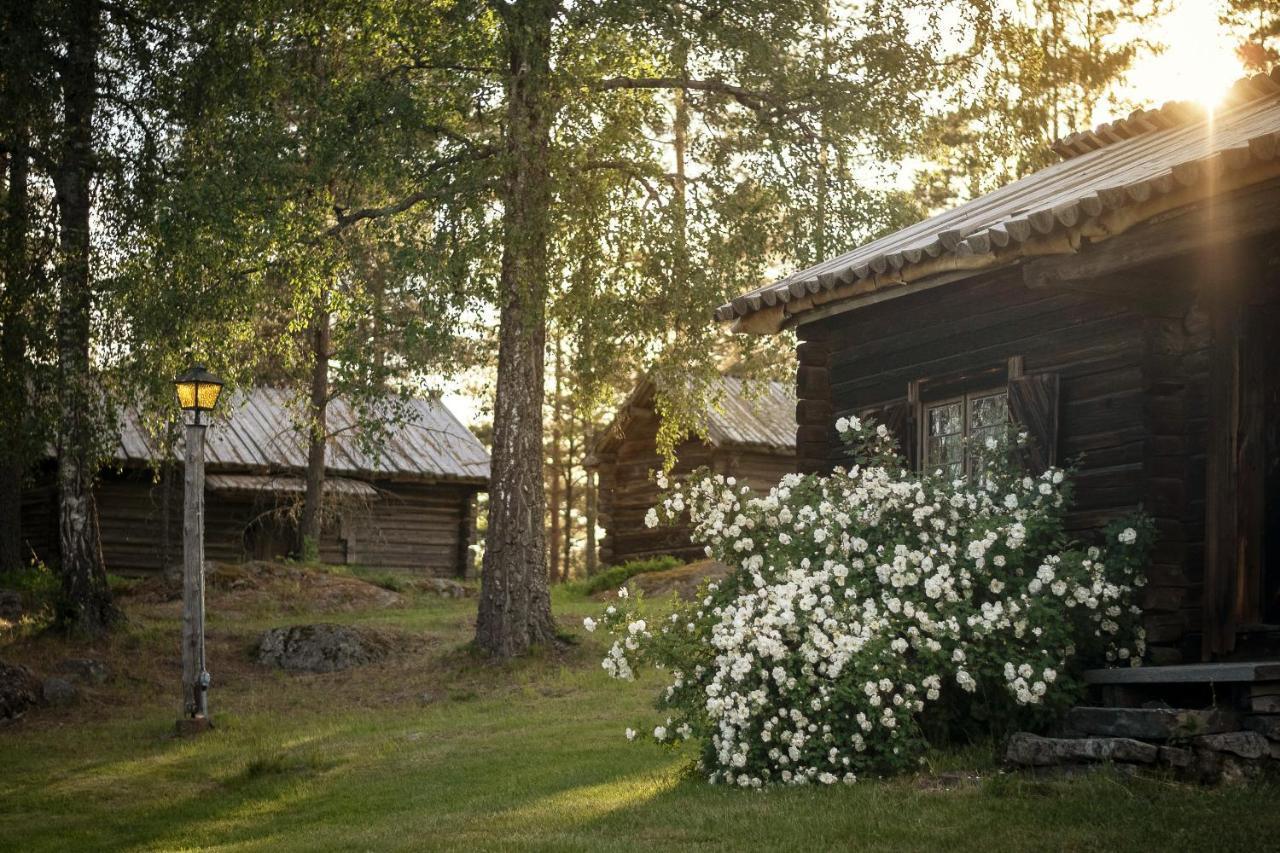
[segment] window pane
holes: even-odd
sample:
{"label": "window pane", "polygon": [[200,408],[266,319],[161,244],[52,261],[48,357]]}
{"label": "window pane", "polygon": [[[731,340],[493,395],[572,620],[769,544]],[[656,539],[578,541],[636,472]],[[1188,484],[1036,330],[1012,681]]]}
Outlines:
{"label": "window pane", "polygon": [[929,409],[929,436],[961,434],[963,430],[962,415],[962,404],[958,402],[934,407]]}
{"label": "window pane", "polygon": [[1001,393],[972,398],[970,406],[970,433],[976,433],[980,428],[1004,426],[1008,419],[1008,413],[1007,394]]}

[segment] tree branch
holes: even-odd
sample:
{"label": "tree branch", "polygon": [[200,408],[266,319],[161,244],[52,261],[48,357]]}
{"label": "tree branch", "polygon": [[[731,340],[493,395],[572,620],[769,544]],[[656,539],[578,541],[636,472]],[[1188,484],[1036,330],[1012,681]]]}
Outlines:
{"label": "tree branch", "polygon": [[591,84],[590,88],[596,91],[604,91],[654,89],[682,89],[688,91],[699,91],[727,95],[732,97],[744,106],[757,111],[766,109],[770,105],[786,101],[769,93],[750,89],[720,80],[697,80],[674,77],[652,78],[614,77],[601,80]]}

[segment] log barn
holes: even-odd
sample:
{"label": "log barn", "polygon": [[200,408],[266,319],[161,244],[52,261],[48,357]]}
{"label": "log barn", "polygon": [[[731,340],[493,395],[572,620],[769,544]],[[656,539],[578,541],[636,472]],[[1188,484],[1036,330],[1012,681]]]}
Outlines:
{"label": "log barn", "polygon": [[1060,162],[969,202],[740,297],[717,309],[717,318],[748,334],[794,329],[798,339],[797,463],[801,471],[825,471],[842,458],[832,423],[840,416],[872,414],[889,425],[913,465],[963,472],[968,464],[960,439],[1011,419],[1025,426],[1040,447],[1034,464],[1077,462],[1077,503],[1069,525],[1086,539],[1111,519],[1141,508],[1155,518],[1159,534],[1143,602],[1153,664],[1275,656],[1280,645],[1280,72],[1242,79],[1214,114],[1187,103],[1169,103],[1054,143]]}
{"label": "log barn", "polygon": [[[644,525],[645,513],[657,503],[659,491],[652,475],[664,466],[655,444],[660,422],[655,406],[656,384],[648,377],[637,384],[588,456],[587,463],[598,475],[598,520],[606,532],[598,549],[602,566],[665,554],[688,559],[703,557],[703,546],[692,544],[687,527],[665,525],[651,529]],[[705,438],[691,434],[676,447],[675,477],[703,468],[733,477],[756,489],[768,489],[784,475],[795,470],[795,399],[789,387],[779,382],[749,382],[726,375],[715,393],[718,401],[707,413]]]}
{"label": "log barn", "polygon": [[[490,458],[484,447],[438,400],[394,400],[397,415],[375,436],[362,434],[351,406],[339,398],[329,403],[323,534],[318,546],[322,562],[394,569],[439,576],[462,577],[472,573],[476,493],[487,488]],[[295,514],[305,487],[306,443],[290,392],[275,388],[260,388],[230,396],[208,427],[206,449],[206,555],[209,560],[224,562],[283,558],[296,550]],[[137,414],[122,412],[119,442],[95,492],[103,555],[108,571],[130,576],[179,569],[182,557],[182,479],[180,446],[167,460]],[[42,559],[57,561],[57,493],[50,460],[48,476],[24,494],[23,529],[28,549]]]}

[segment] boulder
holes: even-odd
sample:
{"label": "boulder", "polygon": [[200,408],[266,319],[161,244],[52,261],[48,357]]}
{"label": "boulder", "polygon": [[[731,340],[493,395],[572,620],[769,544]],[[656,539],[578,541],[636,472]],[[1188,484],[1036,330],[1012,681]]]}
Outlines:
{"label": "boulder", "polygon": [[1270,744],[1265,737],[1255,731],[1235,731],[1201,736],[1193,739],[1191,743],[1196,749],[1229,754],[1248,759],[1257,759],[1270,755]]}
{"label": "boulder", "polygon": [[392,651],[394,644],[387,634],[372,629],[325,623],[268,629],[262,634],[257,645],[256,659],[259,664],[276,666],[289,671],[318,673],[338,671],[383,660]]}
{"label": "boulder", "polygon": [[68,680],[58,677],[46,677],[42,684],[42,692],[44,701],[51,706],[65,706],[73,704],[78,701],[80,694],[78,688]]}
{"label": "boulder", "polygon": [[1263,735],[1273,741],[1280,741],[1280,715],[1255,715],[1245,717],[1243,723],[1245,728]]}
{"label": "boulder", "polygon": [[41,683],[25,666],[8,664],[0,660],[0,725],[20,718],[31,707],[38,704],[42,698]]}
{"label": "boulder", "polygon": [[1191,766],[1195,757],[1194,753],[1190,750],[1177,747],[1165,746],[1159,746],[1158,759],[1160,764],[1175,768],[1184,769]]}
{"label": "boulder", "polygon": [[1234,714],[1216,709],[1196,710],[1155,707],[1129,708],[1097,707],[1074,707],[1067,714],[1065,724],[1069,731],[1080,734],[1110,737],[1164,740],[1237,730],[1240,722]]}
{"label": "boulder", "polygon": [[429,577],[416,580],[416,586],[422,591],[452,598],[465,598],[472,594],[472,589],[457,581],[447,578]]}
{"label": "boulder", "polygon": [[103,663],[96,660],[84,658],[69,658],[61,661],[57,670],[73,683],[84,685],[99,685],[105,682],[110,676],[110,669]]}
{"label": "boulder", "polygon": [[17,590],[0,589],[0,620],[13,624],[19,623],[25,610],[22,593]]}
{"label": "boulder", "polygon": [[1024,732],[1019,732],[1010,737],[1006,751],[1005,760],[1010,764],[1029,767],[1107,761],[1153,764],[1159,756],[1159,749],[1154,745],[1127,738],[1099,737],[1083,738],[1047,738]]}

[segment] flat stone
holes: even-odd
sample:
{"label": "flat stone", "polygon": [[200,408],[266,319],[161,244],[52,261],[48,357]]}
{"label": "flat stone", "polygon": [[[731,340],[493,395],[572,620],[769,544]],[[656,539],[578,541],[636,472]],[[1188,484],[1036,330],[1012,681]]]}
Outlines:
{"label": "flat stone", "polygon": [[110,669],[100,661],[84,658],[68,658],[60,662],[58,669],[69,681],[84,685],[99,685],[105,682],[110,676]]}
{"label": "flat stone", "polygon": [[69,681],[59,677],[46,677],[42,684],[42,693],[45,703],[54,706],[64,706],[74,704],[79,698],[79,691],[76,686]]}
{"label": "flat stone", "polygon": [[1238,718],[1233,714],[1215,709],[1199,710],[1152,707],[1145,708],[1075,707],[1068,712],[1065,722],[1067,729],[1084,735],[1161,740],[1236,730],[1239,726]]}
{"label": "flat stone", "polygon": [[1259,733],[1271,740],[1280,742],[1280,715],[1254,715],[1243,718],[1243,724],[1246,729]]}
{"label": "flat stone", "polygon": [[42,696],[41,683],[27,667],[0,661],[0,725],[21,718],[28,709],[40,703]]}
{"label": "flat stone", "polygon": [[1193,739],[1192,746],[1198,749],[1231,754],[1248,759],[1257,759],[1270,754],[1270,743],[1266,738],[1254,731],[1236,731],[1202,736]]}
{"label": "flat stone", "polygon": [[1106,761],[1152,764],[1158,759],[1159,749],[1154,745],[1127,738],[1097,737],[1085,738],[1048,738],[1020,731],[1009,738],[1005,758],[1008,763],[1023,766],[1049,766],[1067,763],[1082,763]]}
{"label": "flat stone", "polygon": [[1168,746],[1159,746],[1158,760],[1160,764],[1178,768],[1186,768],[1192,765],[1195,755],[1191,750]]}
{"label": "flat stone", "polygon": [[338,671],[383,660],[392,651],[393,643],[380,631],[352,626],[322,623],[269,629],[260,636],[257,648],[256,659],[258,663],[277,666],[290,671],[319,673]]}

